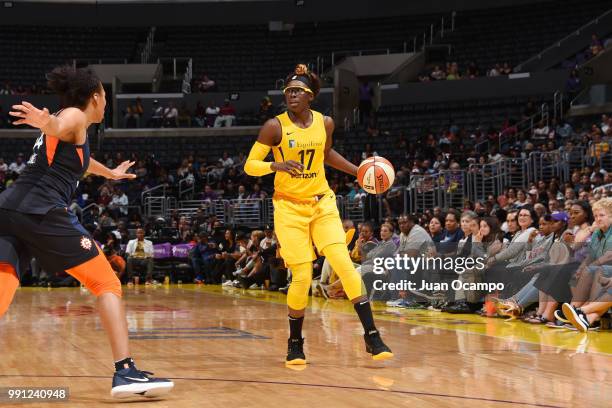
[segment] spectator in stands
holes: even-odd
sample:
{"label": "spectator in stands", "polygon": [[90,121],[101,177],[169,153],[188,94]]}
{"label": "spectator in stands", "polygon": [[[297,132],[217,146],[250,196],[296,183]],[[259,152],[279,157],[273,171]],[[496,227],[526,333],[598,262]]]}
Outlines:
{"label": "spectator in stands", "polygon": [[215,125],[217,117],[218,117],[220,112],[220,108],[211,100],[205,111],[206,117],[206,127],[212,127]]}
{"label": "spectator in stands", "polygon": [[258,119],[260,124],[264,124],[268,120],[274,117],[274,113],[271,100],[269,96],[265,96],[262,100],[260,104],[258,115]]}
{"label": "spectator in stands", "polygon": [[127,107],[124,117],[124,128],[140,128],[140,119],[144,113],[144,110],[140,96],[134,102]]}
{"label": "spectator in stands", "polygon": [[501,72],[500,70],[501,75],[508,75],[512,74],[512,69],[509,64],[508,62],[504,62],[502,67]]}
{"label": "spectator in stands", "polygon": [[[362,263],[356,269],[362,276],[367,289],[371,291],[372,287],[372,282],[375,278],[374,269],[374,265],[375,259],[384,259],[393,257],[397,250],[397,247],[393,240],[394,227],[390,224],[385,223],[381,225],[380,232],[380,240],[375,247],[368,251],[365,257],[362,256]],[[429,238],[427,232],[423,230],[424,236],[425,240]],[[330,291],[332,289],[330,284]]]}
{"label": "spectator in stands", "polygon": [[198,84],[198,91],[202,93],[213,90],[213,89],[216,85],[214,81],[207,76],[207,74],[203,74],[201,79]]}
{"label": "spectator in stands", "polygon": [[433,70],[430,76],[434,80],[445,80],[446,78],[446,73],[441,69],[439,65],[436,65]]}
{"label": "spectator in stands", "polygon": [[361,155],[361,159],[364,160],[367,158],[374,156],[378,156],[378,152],[375,151],[370,143],[367,143],[365,146],[365,150],[363,151]]}
{"label": "spectator in stands", "polygon": [[548,125],[543,121],[545,120],[540,120],[542,121],[538,122],[533,131],[533,137],[536,138],[544,139],[548,137],[549,131],[550,131]]}
{"label": "spectator in stands", "polygon": [[164,108],[160,105],[158,100],[156,98],[153,102],[151,110],[151,116],[148,122],[147,126],[153,128],[158,128],[162,126],[162,122],[164,117]]}
{"label": "spectator in stands", "polygon": [[360,80],[359,91],[359,119],[360,123],[368,123],[372,112],[372,100],[374,96],[374,92],[367,79],[363,78]]}
{"label": "spectator in stands", "polygon": [[533,101],[533,100],[530,99],[527,103],[527,104],[524,110],[523,109],[523,114],[522,119],[525,120],[530,118],[537,113],[537,110]]}
{"label": "spectator in stands", "polygon": [[222,165],[224,168],[229,170],[232,166],[233,168],[234,163],[233,159],[230,157],[227,151],[224,151],[223,154],[222,158],[219,159],[219,161]]}
{"label": "spectator in stands", "polygon": [[210,238],[207,233],[201,232],[198,237],[199,241],[190,252],[190,257],[195,276],[194,282],[199,283],[212,284],[216,283],[214,270],[215,258],[217,254],[216,246],[214,242],[211,242]]}
{"label": "spectator in stands", "polygon": [[215,120],[214,127],[220,127],[224,126],[227,127],[231,127],[236,119],[236,115],[235,108],[230,104],[230,100],[226,99],[223,106],[219,109],[219,114]]}
{"label": "spectator in stands", "polygon": [[108,207],[111,213],[114,218],[127,217],[128,213],[128,204],[129,204],[127,196],[118,186],[114,188],[112,199]]}
{"label": "spectator in stands", "polygon": [[124,259],[120,256],[117,253],[112,247],[108,246],[103,249],[103,252],[110,264],[117,277],[118,277],[122,284],[128,283],[127,282],[126,267],[126,263]]}
{"label": "spectator in stands", "polygon": [[192,125],[192,119],[191,112],[188,107],[186,102],[184,101],[183,101],[180,106],[179,110],[178,111],[177,122],[177,126],[180,127],[191,127]]}
{"label": "spectator in stands", "polygon": [[537,225],[537,217],[532,208],[524,207],[518,211],[518,224],[519,228],[516,233],[512,236],[512,239],[504,249],[495,255],[487,259],[487,274],[488,280],[494,282],[498,279],[501,282],[506,273],[506,269],[509,264],[513,263],[517,264],[522,262],[527,256],[527,245],[531,236],[533,241],[532,233],[537,233],[536,227]]}
{"label": "spectator in stands", "polygon": [[[562,211],[544,215],[539,221],[539,231],[533,231],[528,238],[525,257],[517,262],[512,262],[507,265],[506,280],[512,284],[505,284],[506,287],[514,290],[505,290],[504,293],[512,293],[512,297],[498,303],[497,308],[499,314],[513,318],[522,315],[525,308],[538,301],[538,291],[534,284],[538,277],[538,273],[551,261],[550,255],[553,244],[558,241],[567,225],[568,215]],[[552,315],[545,319],[541,318],[547,305],[543,302],[537,312],[529,316],[524,320],[530,323],[545,323],[552,319]],[[526,276],[531,278],[527,283],[523,284]],[[560,259],[554,259],[552,263],[560,263]],[[555,251],[555,258],[558,256]]]}
{"label": "spectator in stands", "polygon": [[267,193],[261,189],[261,185],[259,183],[255,183],[253,186],[253,190],[249,196],[249,199],[264,199],[267,197]]}
{"label": "spectator in stands", "polygon": [[603,51],[603,45],[596,34],[592,34],[591,39],[591,43],[589,49],[591,57],[595,57],[596,56],[602,51]]}
{"label": "spectator in stands", "polygon": [[172,128],[178,127],[178,111],[175,106],[173,101],[169,101],[168,106],[164,109],[162,125],[164,127],[174,127]]}
{"label": "spectator in stands", "polygon": [[452,62],[454,63],[451,63],[449,69],[447,69],[447,73],[446,80],[456,80],[461,79],[461,76],[459,72],[458,65],[456,62]]}
{"label": "spectator in stands", "polygon": [[22,153],[19,153],[15,161],[11,163],[8,169],[10,173],[11,172],[15,174],[20,175],[26,167],[26,163],[24,161],[24,157]]}
{"label": "spectator in stands", "polygon": [[361,188],[358,182],[354,182],[349,192],[346,196],[350,203],[354,206],[362,207],[364,198],[365,198],[367,193]]}
{"label": "spectator in stands", "polygon": [[499,63],[498,63],[492,68],[491,68],[487,74],[487,76],[492,77],[496,77],[501,75],[501,67]]}
{"label": "spectator in stands", "polygon": [[11,87],[10,82],[6,81],[5,81],[2,87],[0,87],[0,95],[12,95],[13,93],[13,91]]}
{"label": "spectator in stands", "polygon": [[218,199],[218,195],[212,188],[209,184],[205,184],[204,190],[201,196],[201,200],[206,201],[213,201]]}
{"label": "spectator in stands", "polygon": [[203,105],[201,101],[197,101],[194,117],[194,120],[196,123],[198,127],[206,127],[206,110]]}
{"label": "spectator in stands", "polygon": [[227,172],[227,170],[223,165],[222,161],[217,161],[216,166],[212,167],[209,173],[212,178],[217,181],[221,181],[224,177]]}
{"label": "spectator in stands", "polygon": [[475,62],[470,62],[468,65],[466,72],[466,76],[464,76],[468,79],[472,79],[477,78],[480,74],[478,67],[477,67]]}
{"label": "spectator in stands", "polygon": [[434,243],[440,242],[443,238],[445,233],[444,224],[445,223],[444,218],[440,215],[434,215],[431,219],[428,224],[428,231],[430,236]]}
{"label": "spectator in stands", "polygon": [[445,220],[445,229],[439,244],[455,243],[459,242],[464,236],[463,231],[459,227],[459,213],[454,209],[450,209],[446,215]]}
{"label": "spectator in stands", "polygon": [[[154,283],[152,276],[153,272],[154,252],[152,241],[145,239],[145,233],[144,229],[140,228],[136,231],[137,238],[129,241],[126,248],[127,264],[127,277],[130,282],[134,274],[134,269],[137,268],[139,269],[144,267],[146,272],[145,280],[148,285]],[[136,285],[139,281],[139,276],[135,280]]]}
{"label": "spectator in stands", "polygon": [[378,242],[374,236],[374,229],[372,224],[368,222],[362,224],[359,230],[359,238],[356,240],[354,248],[351,254],[351,258],[356,262],[361,263],[366,257],[368,252],[376,246]]}

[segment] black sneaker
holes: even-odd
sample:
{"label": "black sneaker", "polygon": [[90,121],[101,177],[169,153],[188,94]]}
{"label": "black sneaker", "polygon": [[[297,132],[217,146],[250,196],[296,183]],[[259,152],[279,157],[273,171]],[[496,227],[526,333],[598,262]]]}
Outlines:
{"label": "black sneaker", "polygon": [[293,339],[289,338],[288,341],[288,350],[286,360],[286,365],[306,365],[306,358],[303,349],[304,339]]}
{"label": "black sneaker", "polygon": [[154,373],[138,370],[135,366],[131,366],[115,372],[112,384],[111,396],[115,398],[127,398],[136,396],[153,397],[158,397],[167,394],[174,387],[174,383],[168,379],[148,377]]}
{"label": "black sneaker", "polygon": [[461,300],[456,302],[455,302],[444,307],[440,309],[443,312],[454,314],[472,314],[473,312],[470,306],[466,301]]}
{"label": "black sneaker", "polygon": [[586,314],[580,309],[575,307],[568,303],[564,303],[562,306],[563,314],[579,332],[587,332],[591,326],[588,321]]}
{"label": "black sneaker", "polygon": [[570,323],[570,322],[565,316],[562,310],[555,310],[554,313],[554,317],[557,318],[555,319],[564,323]]}
{"label": "black sneaker", "polygon": [[372,354],[372,360],[385,360],[393,358],[393,354],[389,348],[385,345],[380,336],[379,330],[373,330],[368,333],[364,334],[364,338],[366,345],[366,352]]}

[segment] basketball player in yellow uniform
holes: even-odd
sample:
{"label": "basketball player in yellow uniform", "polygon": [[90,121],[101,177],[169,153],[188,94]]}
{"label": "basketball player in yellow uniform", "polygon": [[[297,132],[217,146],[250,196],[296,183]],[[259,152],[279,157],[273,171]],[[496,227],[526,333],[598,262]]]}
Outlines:
{"label": "basketball player in yellow uniform", "polygon": [[[284,92],[288,109],[285,113],[267,121],[263,126],[245,164],[246,173],[252,176],[262,176],[275,172],[274,193],[273,197],[275,230],[280,244],[282,257],[292,273],[292,279],[287,298],[289,317],[290,334],[286,364],[306,364],[306,359],[303,350],[302,325],[311,285],[313,267],[312,262],[316,259],[313,244],[328,259],[330,264],[341,280],[345,291],[352,302],[365,330],[366,351],[372,354],[374,360],[382,360],[392,358],[391,350],[384,344],[374,323],[371,309],[362,280],[350,259],[345,242],[345,235],[337,207],[335,194],[331,191],[325,176],[324,164],[354,176],[357,174],[357,167],[345,159],[332,148],[332,134],[334,130],[334,123],[332,119],[310,109],[310,105],[319,92],[320,84],[318,77],[301,64],[286,79]],[[275,160],[271,162],[264,161],[271,149]]]}

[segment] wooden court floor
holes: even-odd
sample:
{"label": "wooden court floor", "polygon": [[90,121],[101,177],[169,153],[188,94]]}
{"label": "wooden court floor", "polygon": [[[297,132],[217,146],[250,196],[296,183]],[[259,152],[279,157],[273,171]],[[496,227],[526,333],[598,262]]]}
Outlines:
{"label": "wooden court floor", "polygon": [[[397,356],[393,361],[373,362],[365,352],[359,323],[348,301],[313,299],[305,323],[306,353],[310,364],[300,371],[290,370],[283,365],[287,337],[285,299],[283,294],[209,286],[184,286],[125,288],[132,352],[140,368],[175,380],[175,391],[162,401],[138,400],[128,405],[134,407],[404,407],[610,407],[612,354],[612,333],[579,333],[475,316],[454,316],[435,312],[389,309],[382,304],[374,306],[378,325],[386,341]],[[112,359],[109,346],[96,314],[94,297],[77,289],[24,288],[19,290],[9,312],[0,322],[0,387],[48,386],[70,388],[69,403],[13,405],[18,406],[106,407],[123,405],[110,398]]]}

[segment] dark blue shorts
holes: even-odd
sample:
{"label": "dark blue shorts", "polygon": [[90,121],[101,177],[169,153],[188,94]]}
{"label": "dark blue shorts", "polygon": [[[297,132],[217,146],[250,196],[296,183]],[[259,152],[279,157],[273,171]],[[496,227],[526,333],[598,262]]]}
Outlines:
{"label": "dark blue shorts", "polygon": [[65,271],[89,261],[98,255],[98,250],[94,240],[79,222],[76,216],[64,208],[56,208],[43,215],[25,214],[10,210],[0,209],[0,260],[11,264],[22,262],[25,257],[35,257],[43,269],[50,273]]}

